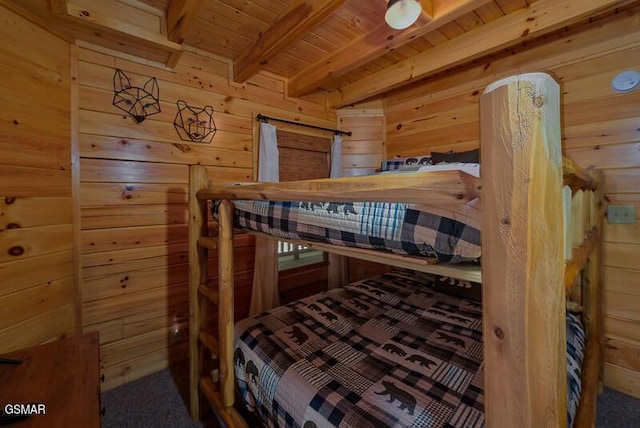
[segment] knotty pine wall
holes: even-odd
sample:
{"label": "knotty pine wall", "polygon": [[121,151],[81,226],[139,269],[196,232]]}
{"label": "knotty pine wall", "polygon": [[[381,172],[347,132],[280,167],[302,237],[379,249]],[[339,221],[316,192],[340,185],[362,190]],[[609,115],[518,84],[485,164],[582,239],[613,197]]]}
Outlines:
{"label": "knotty pine wall", "polygon": [[356,107],[346,108],[338,110],[337,114],[339,129],[352,132],[351,136],[343,135],[342,155],[343,176],[355,176],[373,173],[379,169],[386,155],[386,122],[382,103],[378,101],[360,105]]}
{"label": "knotty pine wall", "polygon": [[74,332],[76,326],[73,243],[72,174],[70,139],[70,51],[68,42],[44,30],[0,6],[0,161],[0,354],[25,347],[36,345]]}
{"label": "knotty pine wall", "polygon": [[[259,75],[244,85],[228,84],[229,63],[188,52],[173,71],[105,53],[96,48],[84,45],[78,48],[80,191],[83,315],[84,331],[100,331],[102,361],[106,389],[140,377],[187,358],[187,203],[188,163],[207,165],[214,180],[235,181],[251,180],[253,176],[255,120],[256,113],[333,128],[336,123],[335,111],[326,111],[324,99],[289,99],[284,96],[284,82],[266,75]],[[142,85],[152,76],[158,78],[162,112],[137,124],[112,105],[114,68],[122,69],[136,85]],[[213,105],[218,130],[211,144],[189,143],[180,140],[173,126],[178,98],[198,107]],[[236,255],[236,318],[243,318],[248,312],[253,263],[253,238],[240,235]],[[182,328],[177,337],[170,334],[168,329],[176,321]],[[216,258],[212,258],[210,272],[217,272]]]}
{"label": "knotty pine wall", "polygon": [[[611,203],[640,205],[640,90],[627,94],[616,94],[610,90],[610,81],[617,73],[629,69],[640,70],[640,20],[637,10],[613,16],[579,29],[544,46],[538,46],[475,68],[432,81],[395,94],[385,100],[387,120],[387,154],[408,156],[453,149],[459,151],[479,147],[479,97],[486,85],[498,79],[514,73],[545,70],[552,73],[562,85],[562,125],[564,153],[585,167],[593,166],[604,171],[604,193]],[[640,397],[640,257],[640,225],[614,225],[605,223],[604,238],[605,333],[607,338],[605,380],[609,387]]]}
{"label": "knotty pine wall", "polygon": [[[341,109],[337,111],[339,129],[353,132],[352,136],[343,136],[343,176],[356,176],[374,173],[380,169],[381,163],[386,157],[386,120],[382,103],[379,99],[353,107]],[[388,266],[353,258],[346,258],[347,274],[347,281],[352,282],[379,274],[388,270]]]}
{"label": "knotty pine wall", "polygon": [[[324,98],[290,99],[284,96],[284,81],[262,73],[244,85],[228,84],[229,63],[194,52],[186,53],[175,70],[81,42],[64,41],[1,7],[3,21],[2,38],[2,108],[0,246],[0,334],[1,352],[35,344],[77,331],[100,331],[102,370],[106,380],[102,388],[108,389],[186,359],[187,317],[187,196],[188,164],[206,164],[214,180],[247,180],[253,177],[255,167],[254,142],[257,136],[255,118],[256,113],[332,128],[336,127],[336,111],[327,110]],[[114,69],[121,68],[135,85],[142,86],[151,76],[158,79],[162,112],[138,124],[112,105]],[[178,110],[174,102],[180,98],[195,106],[213,105],[218,131],[211,145],[182,142],[171,125]],[[345,141],[345,173],[372,168],[384,152],[381,113],[377,111],[375,143],[368,142],[372,135],[365,121],[344,123],[354,127],[353,141]],[[247,315],[253,260],[253,240],[247,236],[238,236],[236,253],[237,317]],[[357,157],[357,144],[368,146],[365,157]],[[7,255],[14,246],[24,249],[23,254]],[[178,336],[168,333],[176,322],[181,330]],[[211,271],[216,272],[214,258]]]}

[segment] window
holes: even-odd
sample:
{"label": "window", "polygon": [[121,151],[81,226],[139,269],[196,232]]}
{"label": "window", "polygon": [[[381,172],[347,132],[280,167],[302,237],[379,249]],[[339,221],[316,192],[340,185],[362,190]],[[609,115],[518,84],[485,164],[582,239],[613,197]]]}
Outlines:
{"label": "window", "polygon": [[[277,129],[277,137],[280,159],[280,181],[286,181],[325,178],[329,176],[330,161],[331,139],[324,136],[311,135]],[[326,261],[325,253],[302,245],[279,241],[278,245],[279,263],[279,271]]]}
{"label": "window", "polygon": [[278,252],[279,256],[278,260],[279,266],[279,270],[285,270],[305,265],[319,263],[325,260],[324,254],[322,251],[313,249],[299,244],[295,244],[283,241],[278,241]]}

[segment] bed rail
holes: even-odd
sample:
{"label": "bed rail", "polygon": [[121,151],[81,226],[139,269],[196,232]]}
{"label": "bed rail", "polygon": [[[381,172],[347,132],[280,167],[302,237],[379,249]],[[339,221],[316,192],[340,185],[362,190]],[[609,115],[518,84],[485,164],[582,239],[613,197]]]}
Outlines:
{"label": "bed rail", "polygon": [[[602,186],[597,186],[588,199],[589,224],[593,232],[599,236],[593,241],[592,249],[582,264],[584,276],[580,290],[580,299],[584,306],[583,311],[583,320],[587,336],[587,343],[583,368],[581,401],[574,424],[578,428],[595,426],[596,418],[597,394],[602,391],[604,379],[604,335],[603,294],[601,232],[603,224],[603,201]],[[595,183],[602,183],[603,177],[602,172],[597,172],[594,176]]]}
{"label": "bed rail", "polygon": [[[471,263],[457,264],[453,265],[449,264],[439,264],[436,258],[428,257],[414,257],[372,250],[328,244],[302,240],[297,240],[277,238],[295,244],[299,244],[314,249],[330,253],[393,266],[410,269],[417,271],[435,274],[480,283],[482,282],[482,276],[480,264]],[[274,237],[260,232],[250,231],[252,235],[269,237],[269,239]]]}
{"label": "bed rail", "polygon": [[411,172],[396,174],[350,177],[331,179],[322,179],[273,183],[260,183],[228,184],[221,186],[214,186],[198,192],[198,199],[239,199],[285,201],[317,201],[350,202],[356,201],[425,203],[425,195],[428,195],[428,205],[465,203],[479,196],[480,188],[480,179],[461,171],[433,171],[431,172]]}
{"label": "bed rail", "polygon": [[598,180],[568,157],[563,157],[562,168],[563,166],[563,178],[564,184],[570,187],[574,192],[578,190],[587,190],[596,191]]}

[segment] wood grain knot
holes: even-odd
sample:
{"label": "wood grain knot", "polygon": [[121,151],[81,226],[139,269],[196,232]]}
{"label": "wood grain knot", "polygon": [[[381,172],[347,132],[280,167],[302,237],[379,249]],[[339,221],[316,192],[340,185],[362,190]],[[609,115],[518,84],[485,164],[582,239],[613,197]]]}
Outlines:
{"label": "wood grain knot", "polygon": [[7,196],[6,198],[5,196],[5,203],[6,205],[10,205],[14,203],[16,199],[16,197],[11,197]]}
{"label": "wood grain knot", "polygon": [[18,229],[22,227],[19,224],[15,223],[9,223],[8,225],[7,223],[6,229]]}
{"label": "wood grain knot", "polygon": [[495,327],[494,329],[494,333],[497,338],[501,340],[504,339],[505,335],[504,331],[499,327]]}
{"label": "wood grain knot", "polygon": [[23,247],[21,246],[12,246],[8,251],[9,254],[13,256],[19,256],[23,254],[24,254],[25,251]]}
{"label": "wood grain knot", "polygon": [[538,96],[533,98],[533,103],[535,107],[540,108],[544,105],[544,99],[542,96]]}

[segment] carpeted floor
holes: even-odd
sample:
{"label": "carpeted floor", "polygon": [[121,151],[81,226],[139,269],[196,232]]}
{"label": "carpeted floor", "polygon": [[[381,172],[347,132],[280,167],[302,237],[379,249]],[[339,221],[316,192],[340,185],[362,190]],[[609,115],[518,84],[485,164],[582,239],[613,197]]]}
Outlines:
{"label": "carpeted floor", "polygon": [[[105,409],[102,428],[186,428],[215,426],[215,422],[201,423],[195,423],[190,420],[183,397],[186,397],[186,381],[184,377],[179,375],[174,376],[168,369],[106,392],[102,396],[102,405]],[[629,428],[640,427],[640,400],[607,388],[598,400],[598,428]],[[180,380],[176,384],[174,377]]]}
{"label": "carpeted floor", "polygon": [[640,427],[640,400],[625,394],[609,389],[605,389],[605,392],[598,397],[597,428],[635,428]]}

